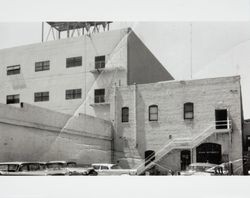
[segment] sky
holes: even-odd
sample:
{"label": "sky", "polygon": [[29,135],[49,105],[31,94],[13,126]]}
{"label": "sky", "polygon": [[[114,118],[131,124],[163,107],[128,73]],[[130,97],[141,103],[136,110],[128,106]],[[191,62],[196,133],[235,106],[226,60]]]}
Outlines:
{"label": "sky", "polygon": [[[131,27],[139,37],[159,60],[169,72],[173,75],[176,80],[181,80],[198,79],[210,77],[216,77],[237,75],[241,75],[241,82],[243,99],[244,119],[250,118],[250,91],[249,87],[250,83],[250,58],[249,54],[250,48],[250,22],[161,22],[115,22],[110,25],[112,29],[118,29],[127,27]],[[4,48],[41,42],[42,28],[42,22],[0,22],[0,49]],[[50,27],[45,23],[45,40]],[[50,33],[48,40],[53,39]]]}

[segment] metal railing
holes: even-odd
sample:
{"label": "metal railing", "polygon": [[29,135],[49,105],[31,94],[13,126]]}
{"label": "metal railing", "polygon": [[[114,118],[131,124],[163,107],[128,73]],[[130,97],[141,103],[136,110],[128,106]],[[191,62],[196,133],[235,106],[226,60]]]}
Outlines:
{"label": "metal railing", "polygon": [[[232,128],[232,124],[231,120],[226,120],[222,121],[215,121],[207,127],[204,131],[193,138],[178,138],[174,139],[167,144],[154,155],[149,157],[141,164],[137,167],[137,174],[141,174],[148,169],[154,166],[157,161],[158,161],[168,153],[173,150],[176,149],[192,149],[200,144],[214,133],[216,133],[218,129],[217,127],[216,129],[216,127],[218,123],[223,123],[219,125],[225,127],[223,128],[219,128],[219,129],[223,129],[227,131],[229,133]],[[148,164],[145,167],[144,164]]]}

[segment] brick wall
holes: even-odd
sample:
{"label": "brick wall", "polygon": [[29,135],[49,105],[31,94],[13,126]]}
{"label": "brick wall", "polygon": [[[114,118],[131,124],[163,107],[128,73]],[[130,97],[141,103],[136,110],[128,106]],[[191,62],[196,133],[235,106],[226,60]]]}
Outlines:
{"label": "brick wall", "polygon": [[[240,89],[240,79],[238,75],[232,77],[214,78],[197,80],[183,81],[173,81],[154,83],[150,84],[132,85],[128,87],[122,87],[116,88],[115,100],[114,104],[116,108],[110,108],[114,110],[113,117],[116,123],[115,127],[115,160],[119,162],[121,166],[125,166],[133,167],[141,163],[146,150],[153,150],[156,152],[173,139],[178,138],[191,138],[197,136],[214,123],[215,119],[215,109],[228,109],[233,128],[232,137],[219,134],[215,137],[211,137],[207,141],[217,143],[222,145],[222,155],[228,154],[229,160],[235,161],[235,167],[240,173],[242,164],[241,157],[242,159],[242,119]],[[183,120],[183,104],[187,102],[194,102],[194,120]],[[154,104],[158,105],[159,112],[158,117],[158,121],[148,121],[148,107]],[[125,106],[129,107],[129,123],[121,123],[121,108]],[[179,169],[180,158],[176,163],[175,169]],[[195,154],[193,158],[195,162]]]}

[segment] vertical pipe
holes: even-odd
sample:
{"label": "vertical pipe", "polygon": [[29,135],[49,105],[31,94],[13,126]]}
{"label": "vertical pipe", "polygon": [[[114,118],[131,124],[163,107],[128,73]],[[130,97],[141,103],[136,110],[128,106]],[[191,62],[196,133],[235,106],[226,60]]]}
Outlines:
{"label": "vertical pipe", "polygon": [[70,35],[69,28],[69,23],[67,23],[67,38],[69,38],[69,33]]}
{"label": "vertical pipe", "polygon": [[192,41],[193,43],[192,38],[192,21],[190,24],[190,75],[192,80],[192,71],[193,73],[192,68],[193,70],[192,65],[192,52],[193,54],[192,49],[193,51],[192,46]]}
{"label": "vertical pipe", "polygon": [[113,106],[113,111],[112,109],[113,117],[112,115],[113,120],[114,130],[112,132],[111,149],[112,154],[111,157],[111,162],[114,163],[118,163],[115,160],[115,153],[116,135],[118,132],[118,128],[117,111],[118,107],[117,106],[117,91],[116,82],[114,85],[114,96],[113,101],[114,99]]}
{"label": "vertical pipe", "polygon": [[137,86],[135,82],[134,85],[134,130],[135,144],[135,148],[139,147],[138,146],[137,130]]}
{"label": "vertical pipe", "polygon": [[42,42],[44,42],[44,22],[42,22]]}

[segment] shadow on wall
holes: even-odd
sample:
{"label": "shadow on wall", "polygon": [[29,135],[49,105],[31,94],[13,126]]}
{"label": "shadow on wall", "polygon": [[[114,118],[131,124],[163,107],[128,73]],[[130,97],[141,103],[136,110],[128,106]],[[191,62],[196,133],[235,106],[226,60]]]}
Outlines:
{"label": "shadow on wall", "polygon": [[146,106],[142,97],[142,96],[138,90],[137,91],[137,113],[136,120],[137,122],[136,127],[137,125],[136,134],[136,144],[139,154],[142,157],[140,158],[144,158],[145,152],[147,148],[145,127],[145,123],[147,119],[149,118],[145,117],[146,113],[148,110]]}
{"label": "shadow on wall", "polygon": [[[119,165],[124,168],[135,168],[142,163],[144,164],[146,145],[145,122],[147,118],[146,116],[147,109],[140,93],[137,90],[136,99],[137,97],[136,107],[137,105],[136,112],[136,121],[135,118],[135,111],[134,104],[130,104],[129,115],[129,122],[126,123],[121,123],[121,109],[122,107],[120,104],[124,104],[124,101],[119,92],[117,94],[117,98],[119,98],[119,103],[117,106],[118,112],[117,122],[122,124],[118,124],[119,127],[116,139],[117,140],[116,145],[119,152]],[[134,87],[130,91],[134,91]],[[132,100],[134,103],[134,96]]]}

